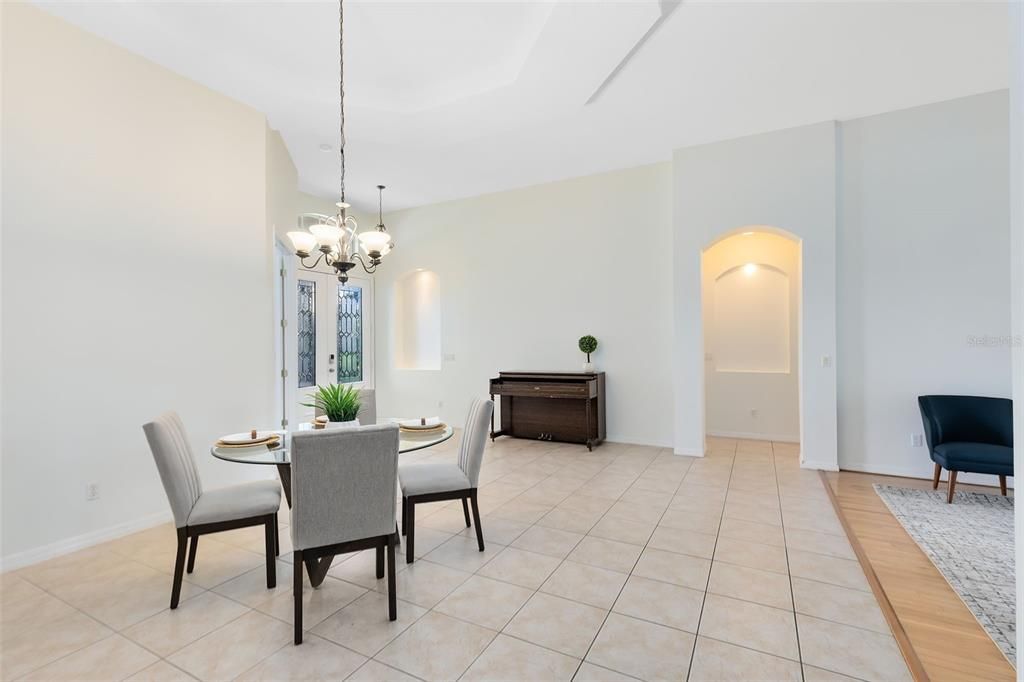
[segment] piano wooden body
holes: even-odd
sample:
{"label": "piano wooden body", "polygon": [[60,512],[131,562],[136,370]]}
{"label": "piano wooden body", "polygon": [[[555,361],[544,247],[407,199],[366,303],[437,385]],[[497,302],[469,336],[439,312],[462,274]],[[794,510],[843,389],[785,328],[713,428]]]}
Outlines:
{"label": "piano wooden body", "polygon": [[591,450],[606,438],[605,388],[605,373],[500,372],[499,376],[490,380],[490,392],[492,400],[499,395],[498,410],[500,428],[495,429],[495,418],[492,414],[491,437],[509,436],[519,438],[584,444]]}

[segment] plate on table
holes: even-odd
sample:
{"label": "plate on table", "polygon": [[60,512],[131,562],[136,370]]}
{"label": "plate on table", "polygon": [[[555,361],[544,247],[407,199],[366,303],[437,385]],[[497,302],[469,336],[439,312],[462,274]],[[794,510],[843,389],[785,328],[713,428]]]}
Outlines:
{"label": "plate on table", "polygon": [[252,437],[252,431],[240,433],[230,434],[222,437],[217,441],[218,445],[227,446],[249,446],[266,444],[272,441],[280,439],[280,434],[275,431],[258,431],[255,438]]}
{"label": "plate on table", "polygon": [[426,432],[443,431],[447,426],[436,417],[421,419],[407,419],[399,421],[400,430],[419,432]]}

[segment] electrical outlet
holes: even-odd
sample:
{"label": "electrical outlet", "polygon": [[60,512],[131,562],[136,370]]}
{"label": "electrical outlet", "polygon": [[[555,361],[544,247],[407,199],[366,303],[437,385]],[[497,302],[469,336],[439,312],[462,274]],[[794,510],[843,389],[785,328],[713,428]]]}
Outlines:
{"label": "electrical outlet", "polygon": [[443,401],[439,400],[438,403],[438,407],[439,409],[444,407],[444,405]]}
{"label": "electrical outlet", "polygon": [[755,419],[758,415],[758,410],[755,408],[751,408],[750,411],[750,416]]}
{"label": "electrical outlet", "polygon": [[917,433],[911,433],[911,447],[922,447],[924,444],[923,434]]}
{"label": "electrical outlet", "polygon": [[444,355],[444,361],[449,362],[455,362],[456,360],[456,355],[453,353],[448,353]]}
{"label": "electrical outlet", "polygon": [[821,358],[821,368],[828,368],[832,366],[832,360],[831,356],[827,355],[823,355]]}
{"label": "electrical outlet", "polygon": [[99,488],[97,483],[91,483],[86,485],[86,501],[93,501],[99,499]]}

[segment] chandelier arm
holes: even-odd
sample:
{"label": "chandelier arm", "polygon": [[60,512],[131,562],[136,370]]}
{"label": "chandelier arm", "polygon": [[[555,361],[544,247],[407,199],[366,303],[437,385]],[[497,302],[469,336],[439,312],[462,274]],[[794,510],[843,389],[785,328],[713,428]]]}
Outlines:
{"label": "chandelier arm", "polygon": [[363,269],[367,274],[372,274],[376,271],[377,264],[373,263],[369,268],[366,264],[360,253],[354,253],[353,258],[359,262]]}
{"label": "chandelier arm", "polygon": [[303,267],[309,270],[315,269],[324,258],[324,254],[322,252],[317,258],[315,262],[311,265],[306,263],[306,257],[301,257],[300,262]]}

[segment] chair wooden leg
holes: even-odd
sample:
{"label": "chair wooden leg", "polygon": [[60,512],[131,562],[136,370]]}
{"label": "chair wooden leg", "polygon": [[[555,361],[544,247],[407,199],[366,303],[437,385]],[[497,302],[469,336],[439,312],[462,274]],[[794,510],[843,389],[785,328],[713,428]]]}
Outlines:
{"label": "chair wooden leg", "polygon": [[383,542],[376,547],[376,578],[379,580],[384,578],[385,574],[385,548]]}
{"label": "chair wooden leg", "polygon": [[939,463],[935,463],[934,467],[933,484],[933,490],[937,490],[940,480],[942,468]]}
{"label": "chair wooden leg", "polygon": [[172,587],[172,592],[170,606],[171,609],[176,609],[179,602],[184,570],[185,568],[186,546],[188,542],[187,529],[183,527],[177,529],[177,546],[176,559]]}
{"label": "chair wooden leg", "polygon": [[1000,492],[1002,496],[1007,496],[1007,486],[1006,475],[999,475]]}
{"label": "chair wooden leg", "polygon": [[193,536],[190,543],[186,570],[188,574],[192,574],[194,569],[196,555],[199,536]]}
{"label": "chair wooden leg", "polygon": [[395,554],[395,546],[398,540],[397,532],[395,535],[389,536],[387,543],[387,562],[388,584],[388,598],[389,620],[394,622],[397,618],[397,604]]}
{"label": "chair wooden leg", "polygon": [[465,523],[467,528],[471,526],[470,517],[467,498],[462,498],[461,502],[463,507]]}
{"label": "chair wooden leg", "polygon": [[275,557],[280,556],[280,544],[279,539],[280,529],[278,515],[276,512],[274,515],[274,538],[275,542],[274,549]]}
{"label": "chair wooden leg", "polygon": [[407,498],[403,496],[402,501],[402,519],[401,530],[403,537],[406,533],[406,529],[408,525],[408,503]]}
{"label": "chair wooden leg", "polygon": [[414,559],[415,518],[415,503],[411,500],[407,500],[406,529],[406,562],[409,564],[413,563]]}
{"label": "chair wooden leg", "polygon": [[303,554],[301,550],[297,550],[293,552],[293,590],[294,612],[293,616],[294,622],[294,644],[298,645],[302,643],[302,612],[303,572],[302,568],[303,564]]}
{"label": "chair wooden leg", "polygon": [[266,560],[267,588],[272,589],[276,587],[276,519],[275,515],[267,515],[265,522],[265,548]]}
{"label": "chair wooden leg", "polygon": [[476,533],[478,544],[478,548],[481,553],[485,549],[477,497],[477,491],[474,487],[471,494],[471,502]]}
{"label": "chair wooden leg", "polygon": [[957,471],[951,470],[949,472],[948,484],[947,501],[948,505],[952,503],[954,495],[957,476]]}

